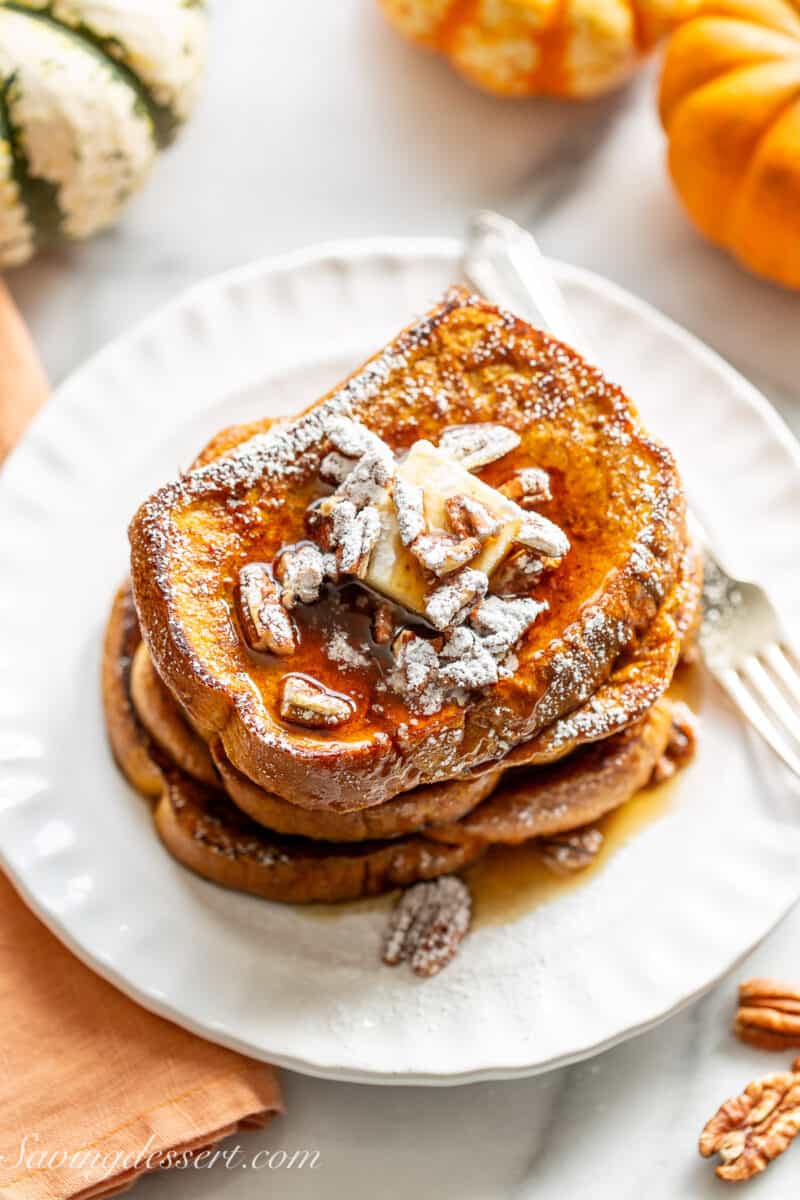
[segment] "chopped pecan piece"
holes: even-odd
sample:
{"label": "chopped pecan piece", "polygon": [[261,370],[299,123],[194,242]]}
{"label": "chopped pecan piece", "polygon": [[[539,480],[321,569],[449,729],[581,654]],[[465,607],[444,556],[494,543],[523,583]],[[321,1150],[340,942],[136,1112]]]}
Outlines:
{"label": "chopped pecan piece", "polygon": [[604,834],[594,826],[541,839],[536,843],[542,861],[554,874],[567,875],[586,869],[595,861],[604,843]]}
{"label": "chopped pecan piece", "polygon": [[684,767],[693,757],[696,751],[697,733],[697,724],[696,719],[690,708],[683,702],[678,701],[673,704],[672,722],[668,740],[664,753],[657,762],[653,770],[652,782],[661,783],[673,777],[676,771]]}
{"label": "chopped pecan piece", "polygon": [[488,577],[482,572],[465,567],[454,578],[435,590],[427,597],[425,611],[428,618],[435,628],[442,631],[463,623],[471,611],[484,597],[488,588]]}
{"label": "chopped pecan piece", "polygon": [[693,757],[696,751],[697,737],[697,721],[695,715],[686,703],[678,701],[673,704],[672,723],[667,748],[667,753],[678,768],[685,766]]}
{"label": "chopped pecan piece", "polygon": [[283,719],[311,728],[329,728],[338,726],[349,720],[353,714],[353,705],[345,697],[332,693],[321,684],[302,675],[291,674],[284,677],[281,691],[280,714]]}
{"label": "chopped pecan piece", "polygon": [[411,484],[398,477],[395,481],[393,491],[393,501],[401,542],[408,547],[422,534],[426,532],[427,525],[424,513],[424,500],[422,488]]}
{"label": "chopped pecan piece", "polygon": [[486,648],[499,660],[516,644],[547,608],[547,603],[528,598],[504,599],[498,596],[492,595],[484,600],[471,616],[471,625],[481,637]]}
{"label": "chopped pecan piece", "polygon": [[337,504],[337,499],[334,495],[316,501],[309,506],[305,513],[304,521],[307,534],[323,551],[329,551],[333,549],[334,514]]}
{"label": "chopped pecan piece", "polygon": [[331,451],[322,460],[319,471],[320,477],[326,482],[337,486],[345,481],[356,465],[355,460],[349,458],[337,451]]}
{"label": "chopped pecan piece", "polygon": [[522,545],[555,559],[563,558],[570,548],[569,540],[561,529],[551,521],[537,513],[531,512],[526,512],[524,522],[517,535],[516,540]]}
{"label": "chopped pecan piece", "polygon": [[445,876],[430,882],[419,883],[405,891],[395,904],[384,939],[382,962],[392,966],[404,961],[409,961],[412,969],[417,976],[430,977],[436,974],[452,960],[470,925],[472,904],[470,892],[462,880],[454,876]]}
{"label": "chopped pecan piece", "polygon": [[492,574],[492,585],[496,593],[504,595],[524,594],[530,591],[531,587],[541,578],[551,561],[531,550],[521,547],[508,554]]}
{"label": "chopped pecan piece", "polygon": [[454,533],[463,538],[473,536],[484,542],[494,535],[500,527],[500,521],[489,512],[483,504],[471,497],[464,495],[456,495],[448,498],[445,503],[445,507],[450,525]]}
{"label": "chopped pecan piece", "polygon": [[280,602],[280,591],[265,564],[251,563],[241,568],[239,575],[238,607],[243,630],[249,646],[254,650],[267,651],[283,656],[294,653],[296,647],[294,625]]}
{"label": "chopped pecan piece", "polygon": [[790,1072],[774,1074],[753,1082],[738,1096],[724,1103],[703,1129],[699,1142],[699,1152],[706,1158],[718,1153],[722,1163],[716,1167],[717,1177],[727,1181],[740,1181],[749,1179],[766,1169],[770,1162],[783,1153],[800,1130],[800,1059],[796,1059]]}
{"label": "chopped pecan piece", "polygon": [[457,688],[470,689],[490,686],[498,681],[498,666],[497,661],[485,644],[472,630],[462,625],[454,629],[441,650],[440,659],[439,679]]}
{"label": "chopped pecan piece", "polygon": [[541,468],[524,468],[515,472],[511,479],[502,484],[498,490],[503,494],[524,508],[539,503],[550,501],[552,497],[549,474]]}
{"label": "chopped pecan piece", "polygon": [[319,598],[320,591],[325,578],[325,558],[318,546],[310,543],[305,543],[296,547],[283,551],[276,562],[275,573],[283,585],[281,595],[281,602],[285,608],[290,609],[298,602],[308,604],[316,602]]}
{"label": "chopped pecan piece", "polygon": [[739,990],[739,1005],[734,1022],[734,1031],[740,1039],[761,1049],[770,1050],[780,1050],[800,1046],[800,989],[771,979],[754,978],[741,983]]}
{"label": "chopped pecan piece", "polygon": [[453,573],[477,557],[481,550],[481,543],[476,537],[458,538],[451,534],[439,530],[421,535],[411,544],[411,551],[424,568],[439,578]]}
{"label": "chopped pecan piece", "polygon": [[394,614],[390,605],[378,601],[374,612],[372,632],[374,641],[380,645],[390,643],[394,633]]}
{"label": "chopped pecan piece", "polygon": [[439,440],[439,448],[456,458],[464,468],[471,471],[476,470],[503,457],[518,446],[521,440],[518,434],[505,426],[495,423],[488,422],[448,427],[442,433]]}
{"label": "chopped pecan piece", "polygon": [[358,510],[377,502],[385,494],[394,475],[394,464],[391,457],[387,458],[385,451],[380,449],[367,451],[358,461],[337,490],[336,495],[352,502]]}
{"label": "chopped pecan piece", "polygon": [[371,555],[380,537],[381,525],[379,513],[373,506],[367,506],[351,516],[348,509],[347,518],[339,521],[337,530],[336,519],[346,506],[343,502],[336,510],[335,521],[336,557],[340,572],[353,574],[360,579],[366,575]]}
{"label": "chopped pecan piece", "polygon": [[379,453],[385,457],[392,458],[391,451],[385,442],[365,426],[350,418],[339,417],[331,425],[328,431],[329,440],[338,452],[347,458],[355,460],[369,453]]}

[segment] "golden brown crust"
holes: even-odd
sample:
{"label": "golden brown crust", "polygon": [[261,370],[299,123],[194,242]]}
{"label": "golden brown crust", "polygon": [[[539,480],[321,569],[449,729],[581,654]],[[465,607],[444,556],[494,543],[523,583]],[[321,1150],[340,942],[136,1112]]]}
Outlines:
{"label": "golden brown crust", "polygon": [[669,704],[662,700],[644,721],[624,732],[577,753],[558,766],[511,772],[511,782],[457,823],[436,826],[389,841],[330,842],[280,835],[253,822],[221,791],[190,778],[157,749],[136,716],[129,694],[130,661],[140,640],[136,619],[127,589],[121,587],[115,599],[104,651],[104,697],[108,727],[119,763],[133,785],[149,796],[159,795],[154,817],[159,835],[178,860],[205,877],[223,885],[274,900],[296,903],[353,899],[455,871],[475,860],[491,842],[514,842],[573,829],[628,800],[646,780],[664,749],[669,731]]}
{"label": "golden brown crust", "polygon": [[[214,462],[157,492],[137,513],[131,525],[132,577],[143,631],[156,668],[205,738],[220,737],[230,762],[260,786],[308,809],[349,810],[378,804],[421,783],[436,782],[498,757],[581,704],[604,682],[621,650],[646,629],[672,586],[685,539],[684,499],[671,455],[646,437],[624,395],[565,346],[458,289],[440,306],[296,422],[283,428],[280,440],[252,440],[238,453]],[[521,434],[522,448],[480,473],[491,484],[500,484],[504,473],[533,462],[549,471],[556,488],[545,513],[566,530],[574,549],[536,591],[551,607],[520,648],[518,672],[483,693],[466,709],[449,706],[433,717],[413,718],[398,701],[389,705],[384,721],[364,714],[341,734],[291,730],[276,718],[276,673],[249,661],[229,622],[230,591],[239,565],[251,558],[267,559],[299,530],[324,440],[319,437],[286,467],[287,429],[311,438],[324,415],[344,408],[399,449],[421,435],[435,440],[447,424],[498,419]],[[423,401],[433,383],[446,404],[433,406]]]}
{"label": "golden brown crust", "polygon": [[170,775],[167,787],[155,811],[156,830],[169,851],[187,867],[221,885],[277,901],[296,903],[344,901],[374,895],[461,869],[484,853],[485,845],[474,839],[463,839],[457,845],[433,841],[421,834],[387,842],[331,843],[283,838],[252,822],[220,794],[180,774]]}
{"label": "golden brown crust", "polygon": [[562,759],[580,746],[610,737],[642,719],[668,688],[688,636],[692,637],[701,611],[702,575],[702,560],[696,548],[689,542],[683,553],[676,582],[669,596],[634,649],[621,656],[608,679],[587,702],[541,731],[534,739],[517,747],[503,759],[501,764],[505,769],[527,765],[542,765]]}
{"label": "golden brown crust", "polygon": [[138,622],[129,585],[127,581],[116,591],[105,633],[101,674],[103,703],[109,739],[114,756],[123,773],[137,790],[149,797],[160,795],[162,788],[162,776],[151,755],[148,737],[136,718],[130,695],[130,679],[132,658],[140,641]]}
{"label": "golden brown crust", "polygon": [[435,825],[456,821],[487,797],[497,785],[502,773],[498,769],[473,780],[454,780],[413,789],[379,805],[351,812],[308,811],[260,788],[235,768],[226,757],[220,742],[213,745],[213,755],[227,792],[236,805],[257,822],[280,832],[335,841],[352,841],[395,837]]}
{"label": "golden brown crust", "polygon": [[138,719],[130,697],[130,663],[141,640],[129,587],[124,584],[116,593],[105,637],[102,670],[102,691],[107,728],[117,762],[131,784],[147,797],[158,797],[153,817],[161,840],[179,861],[215,883],[277,901],[296,903],[343,901],[377,893],[459,869],[484,853],[484,844],[466,839],[451,845],[433,842],[421,835],[399,840],[333,844],[301,838],[282,837],[254,823],[219,790],[199,782],[174,765],[158,749]]}
{"label": "golden brown crust", "polygon": [[641,721],[611,738],[579,749],[563,761],[548,766],[511,773],[495,792],[454,827],[433,831],[431,836],[455,837],[455,831],[469,838],[480,838],[492,843],[515,844],[539,837],[546,837],[589,824],[624,803],[649,782],[655,766],[665,752],[670,732],[673,705],[667,700],[660,700]]}
{"label": "golden brown crust", "polygon": [[342,813],[319,811],[311,813],[259,788],[231,764],[218,740],[209,748],[191,727],[153,668],[146,648],[141,641],[135,650],[130,678],[130,692],[134,712],[145,729],[176,765],[196,780],[223,788],[238,807],[255,821],[278,833],[335,841],[354,841],[390,838],[417,831],[430,824],[442,824],[456,820],[488,796],[497,784],[502,771],[489,772],[474,780],[453,780],[412,790],[371,809]]}
{"label": "golden brown crust", "polygon": [[134,652],[130,675],[130,698],[138,719],[153,739],[177,766],[199,781],[218,787],[219,779],[208,746],[190,725],[155,671],[145,646],[141,641]]}

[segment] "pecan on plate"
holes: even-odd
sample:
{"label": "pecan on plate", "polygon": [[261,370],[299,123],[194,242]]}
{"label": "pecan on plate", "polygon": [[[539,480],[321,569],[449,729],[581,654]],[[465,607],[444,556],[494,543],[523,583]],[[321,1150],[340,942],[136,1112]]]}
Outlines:
{"label": "pecan on plate", "polygon": [[749,1179],[766,1169],[770,1162],[784,1152],[800,1130],[800,1058],[793,1063],[791,1071],[770,1075],[749,1084],[740,1095],[725,1102],[706,1125],[699,1138],[699,1151],[705,1158],[717,1153],[722,1161],[716,1168],[717,1177],[727,1181],[741,1181]]}
{"label": "pecan on plate", "polygon": [[598,828],[590,826],[537,840],[539,856],[544,865],[555,874],[566,876],[585,869],[594,863],[604,843],[604,835]]}
{"label": "pecan on plate", "polygon": [[753,978],[743,982],[739,989],[739,1006],[734,1019],[734,1032],[742,1040],[763,1050],[783,1050],[794,1047],[800,1047],[800,989],[771,979]]}
{"label": "pecan on plate", "polygon": [[438,973],[454,956],[470,925],[472,904],[470,892],[462,880],[454,876],[444,876],[429,882],[421,882],[407,889],[399,898],[392,912],[384,940],[382,962],[392,966],[408,960],[415,974],[422,977],[430,977]]}

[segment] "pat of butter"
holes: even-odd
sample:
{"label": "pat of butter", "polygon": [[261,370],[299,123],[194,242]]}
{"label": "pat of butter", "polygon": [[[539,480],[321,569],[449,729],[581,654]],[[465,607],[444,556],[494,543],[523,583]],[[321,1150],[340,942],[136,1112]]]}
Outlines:
{"label": "pat of butter", "polygon": [[[467,496],[481,503],[500,523],[497,533],[486,542],[479,556],[468,565],[489,575],[509,551],[520,529],[524,515],[515,503],[471,474],[445,452],[423,440],[415,443],[397,470],[397,475],[408,484],[423,487],[425,515],[430,529],[448,529],[445,500],[458,495]],[[419,562],[402,543],[391,497],[387,497],[376,505],[381,519],[381,533],[372,555],[364,583],[415,613],[423,613],[430,585]]]}

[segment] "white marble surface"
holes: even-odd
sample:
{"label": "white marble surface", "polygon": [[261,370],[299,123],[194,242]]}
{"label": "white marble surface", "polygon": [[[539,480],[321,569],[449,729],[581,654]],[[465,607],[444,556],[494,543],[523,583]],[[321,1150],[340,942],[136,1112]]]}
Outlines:
{"label": "white marble surface", "polygon": [[[800,299],[755,280],[692,233],[674,199],[663,166],[663,142],[653,106],[654,75],[649,68],[623,93],[590,106],[535,102],[506,105],[466,88],[438,62],[411,51],[384,28],[370,0],[230,0],[216,6],[210,79],[201,110],[180,144],[160,161],[148,191],[133,203],[121,225],[97,241],[13,273],[9,278],[55,383],[117,333],[197,279],[247,259],[329,238],[375,233],[458,233],[472,208],[491,205],[531,224],[548,252],[605,274],[646,298],[715,347],[765,391],[800,432],[798,323]],[[219,1195],[244,1200],[265,1194],[292,1197],[506,1197],[689,1200],[725,1194],[694,1150],[698,1131],[720,1101],[756,1075],[785,1061],[739,1047],[729,1034],[734,979],[658,1030],[585,1064],[527,1081],[440,1090],[379,1089],[286,1077],[288,1115],[269,1129],[242,1139],[243,1150],[319,1148],[321,1161],[314,1171],[260,1171],[225,1166],[149,1180],[139,1190],[151,1200]],[[795,912],[738,972],[800,978],[800,913]],[[795,1193],[800,1179],[800,1148],[795,1148],[747,1193],[776,1199]]]}

